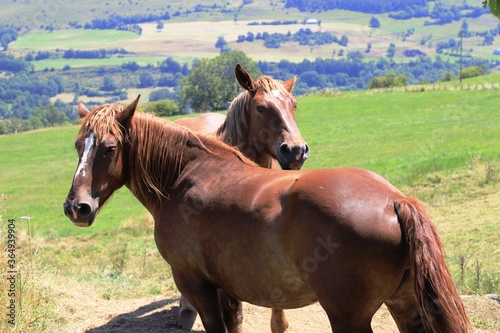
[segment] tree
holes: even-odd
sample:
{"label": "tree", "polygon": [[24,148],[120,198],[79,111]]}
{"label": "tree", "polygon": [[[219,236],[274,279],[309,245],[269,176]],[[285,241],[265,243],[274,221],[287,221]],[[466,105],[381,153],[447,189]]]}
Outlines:
{"label": "tree", "polygon": [[396,47],[394,43],[390,43],[389,47],[387,51],[387,57],[391,58],[395,56],[396,48]]}
{"label": "tree", "polygon": [[347,46],[347,45],[349,41],[348,37],[346,35],[342,35],[340,40],[339,45],[343,46]]}
{"label": "tree", "polygon": [[447,82],[453,80],[453,74],[449,71],[447,71],[440,81],[445,82]]}
{"label": "tree", "polygon": [[163,88],[158,90],[152,91],[149,97],[149,101],[151,102],[168,99],[175,101],[176,97],[175,93],[171,91],[172,90],[165,88]]}
{"label": "tree", "polygon": [[249,42],[253,42],[255,38],[255,36],[252,32],[248,32],[246,37],[246,41]]}
{"label": "tree", "polygon": [[241,51],[229,51],[231,52],[222,53],[214,59],[203,59],[193,64],[193,68],[190,75],[183,78],[181,82],[181,90],[179,93],[179,99],[182,110],[186,106],[190,105],[194,112],[200,112],[220,110],[227,106],[227,104],[235,98],[241,89],[234,76],[234,70],[237,63],[241,64],[255,79],[261,74],[259,69],[256,64]]}
{"label": "tree", "polygon": [[101,88],[102,90],[107,91],[114,91],[118,89],[118,85],[116,82],[115,78],[112,76],[106,75],[108,76],[104,76],[103,81],[103,85]]}
{"label": "tree", "polygon": [[225,37],[220,36],[220,38],[219,36],[215,45],[216,48],[222,49],[227,43],[224,38]]}
{"label": "tree", "polygon": [[372,46],[372,44],[370,43],[367,44],[367,50],[366,48],[365,53],[370,53]]}
{"label": "tree", "polygon": [[[57,108],[52,104],[48,104],[40,107],[35,110],[32,116],[39,118],[43,125],[43,127],[47,127],[57,125],[62,125],[68,122],[69,120],[65,113]],[[37,122],[39,121],[34,121]]]}
{"label": "tree", "polygon": [[491,13],[495,16],[500,19],[500,0],[484,0],[482,3],[483,8],[487,6],[489,3],[489,6]]}
{"label": "tree", "polygon": [[371,17],[369,24],[369,27],[372,28],[380,28],[380,23],[378,19],[374,17]]}
{"label": "tree", "polygon": [[484,38],[483,45],[492,45],[494,41],[494,37],[489,31],[485,36]]}
{"label": "tree", "polygon": [[139,87],[143,88],[150,87],[154,86],[156,83],[156,81],[154,77],[150,71],[144,71],[144,72],[140,74],[140,83]]}
{"label": "tree", "polygon": [[157,21],[157,27],[156,25],[157,31],[161,31],[164,27],[164,23],[160,20]]}

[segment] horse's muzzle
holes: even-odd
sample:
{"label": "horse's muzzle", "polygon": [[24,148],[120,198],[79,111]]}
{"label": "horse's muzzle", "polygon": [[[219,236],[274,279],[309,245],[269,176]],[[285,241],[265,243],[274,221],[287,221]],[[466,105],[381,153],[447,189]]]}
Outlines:
{"label": "horse's muzzle", "polygon": [[97,208],[93,208],[92,204],[84,202],[76,202],[73,200],[67,199],[63,205],[64,213],[76,226],[85,227],[91,226],[97,214]]}
{"label": "horse's muzzle", "polygon": [[287,170],[299,170],[302,166],[305,161],[309,156],[310,151],[308,146],[306,142],[302,145],[299,145],[291,147],[286,142],[280,145],[277,153],[277,157],[280,165],[282,169]]}

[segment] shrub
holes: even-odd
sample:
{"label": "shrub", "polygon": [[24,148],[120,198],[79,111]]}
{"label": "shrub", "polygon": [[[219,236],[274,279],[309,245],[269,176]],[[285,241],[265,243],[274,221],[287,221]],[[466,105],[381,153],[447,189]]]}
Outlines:
{"label": "shrub", "polygon": [[484,74],[484,71],[482,67],[476,66],[469,66],[471,67],[464,68],[461,75],[462,78],[470,78],[480,76]]}
{"label": "shrub", "polygon": [[163,99],[165,100],[154,101],[156,102],[150,102],[144,105],[143,107],[145,112],[151,112],[158,116],[163,117],[174,115],[180,113],[180,109],[178,105],[172,100],[168,99]]}

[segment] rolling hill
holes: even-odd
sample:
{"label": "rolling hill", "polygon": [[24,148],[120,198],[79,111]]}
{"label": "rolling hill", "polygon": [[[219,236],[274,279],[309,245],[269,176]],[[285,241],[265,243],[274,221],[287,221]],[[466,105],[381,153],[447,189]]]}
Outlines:
{"label": "rolling hill", "polygon": [[[498,293],[498,209],[500,202],[498,187],[500,114],[497,107],[500,96],[496,90],[434,90],[428,85],[429,92],[379,91],[342,93],[305,96],[298,98],[297,122],[304,138],[311,146],[311,155],[304,168],[352,166],[368,168],[381,174],[408,194],[416,196],[424,201],[442,236],[446,249],[448,265],[461,292],[467,294]],[[167,265],[159,257],[152,241],[152,222],[142,207],[126,189],[119,190],[102,210],[91,228],[75,228],[62,213],[62,203],[70,186],[77,161],[72,142],[78,129],[75,125],[0,137],[1,201],[2,223],[11,218],[16,219],[20,246],[19,259],[21,271],[36,276],[39,283],[24,286],[26,313],[38,319],[36,332],[54,331],[69,332],[89,319],[77,316],[72,299],[87,302],[89,306],[108,301],[133,304],[140,298],[162,295],[176,295],[175,287]],[[494,332],[500,328],[494,304],[479,298],[472,298],[467,301],[469,314],[478,332]],[[101,318],[105,325],[113,325],[114,319]],[[34,259],[28,255],[34,248]],[[298,318],[290,314],[292,323]],[[61,317],[72,318],[69,323]]]}

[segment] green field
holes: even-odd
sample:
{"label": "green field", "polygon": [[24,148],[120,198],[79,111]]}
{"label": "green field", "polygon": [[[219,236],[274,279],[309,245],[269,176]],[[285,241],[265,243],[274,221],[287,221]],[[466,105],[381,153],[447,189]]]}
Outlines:
{"label": "green field", "polygon": [[[399,93],[371,94],[366,92],[349,93],[337,98],[312,96],[301,98],[298,119],[303,135],[312,147],[311,160],[307,162],[307,167],[358,166],[373,170],[381,174],[399,186],[412,185],[426,175],[433,172],[452,172],[465,167],[471,156],[479,155],[486,159],[498,160],[500,152],[498,148],[499,138],[500,113],[493,106],[498,104],[500,96],[497,91],[486,92],[480,91],[452,91],[444,92],[436,91],[423,93]],[[316,126],[302,126],[302,124],[319,124]]]}
{"label": "green field", "polygon": [[15,49],[38,50],[54,50],[59,49],[63,50],[72,49],[97,49],[104,48],[106,49],[113,48],[116,43],[124,43],[138,39],[140,37],[135,33],[126,31],[112,30],[101,30],[97,34],[95,30],[86,30],[80,29],[78,30],[58,30],[51,32],[33,32],[25,35],[21,38],[13,42],[9,46]]}
{"label": "green field", "polygon": [[128,56],[126,57],[116,57],[100,59],[49,59],[31,62],[35,65],[35,70],[54,69],[58,70],[62,69],[66,66],[73,68],[97,67],[102,66],[120,66],[125,63],[136,62],[140,66],[154,65],[166,59],[164,57]]}
{"label": "green field", "polygon": [[[306,169],[348,166],[364,167],[381,174],[409,195],[416,196],[424,201],[442,236],[447,251],[447,261],[460,291],[467,294],[499,293],[498,274],[500,264],[498,218],[500,199],[498,184],[500,164],[500,93],[495,90],[474,90],[470,91],[435,91],[418,93],[362,91],[338,94],[298,97],[297,121],[303,137],[311,147],[310,159],[305,164]],[[78,127],[71,126],[0,137],[0,192],[9,197],[0,202],[4,220],[15,217],[21,229],[26,230],[26,220],[21,216],[29,216],[39,259],[38,274],[55,278],[58,284],[81,283],[74,288],[87,289],[105,299],[122,299],[172,293],[175,288],[165,265],[157,254],[152,237],[152,222],[141,206],[126,189],[119,190],[102,210],[91,228],[75,228],[63,214],[62,205],[71,184],[77,161],[73,143]],[[471,316],[475,326],[493,333],[500,328],[499,320],[477,308]],[[52,308],[45,314],[51,320],[62,315]]]}

